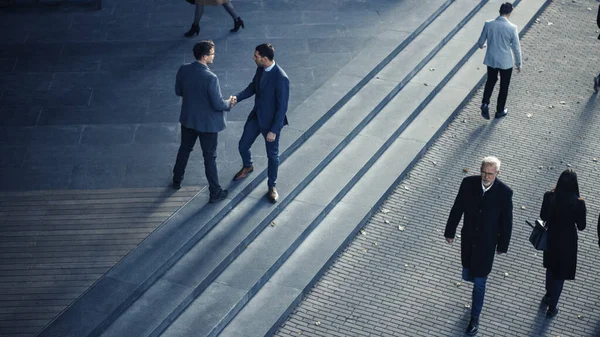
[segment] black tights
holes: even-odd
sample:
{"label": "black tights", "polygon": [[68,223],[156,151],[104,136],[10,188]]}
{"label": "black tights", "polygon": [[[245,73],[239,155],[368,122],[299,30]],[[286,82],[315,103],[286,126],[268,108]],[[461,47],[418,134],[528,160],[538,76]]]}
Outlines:
{"label": "black tights", "polygon": [[[194,20],[193,24],[198,25],[204,11],[204,5],[200,4],[197,2],[195,6]],[[239,16],[236,13],[233,7],[229,1],[225,3],[224,2],[223,6],[235,21]]]}

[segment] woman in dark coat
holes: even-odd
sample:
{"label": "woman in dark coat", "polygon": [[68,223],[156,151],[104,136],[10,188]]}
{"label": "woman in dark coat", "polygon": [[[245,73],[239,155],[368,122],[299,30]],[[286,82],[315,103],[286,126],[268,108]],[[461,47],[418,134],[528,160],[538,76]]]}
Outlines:
{"label": "woman in dark coat", "polygon": [[223,6],[234,20],[234,28],[229,31],[233,32],[237,32],[240,27],[245,28],[244,23],[241,18],[235,11],[229,0],[185,0],[188,2],[195,5],[194,21],[189,31],[183,35],[186,37],[192,37],[199,34],[200,31],[199,22],[203,14],[205,5],[223,5]]}
{"label": "woman in dark coat", "polygon": [[548,318],[554,317],[558,312],[557,304],[563,288],[564,280],[571,280],[575,279],[577,260],[578,238],[577,230],[584,230],[586,226],[586,208],[584,200],[580,197],[576,172],[571,169],[567,169],[561,174],[554,190],[545,193],[540,216],[542,220],[546,221],[547,231],[547,248],[544,252],[543,263],[546,270],[546,293],[543,300],[549,307],[546,314]]}

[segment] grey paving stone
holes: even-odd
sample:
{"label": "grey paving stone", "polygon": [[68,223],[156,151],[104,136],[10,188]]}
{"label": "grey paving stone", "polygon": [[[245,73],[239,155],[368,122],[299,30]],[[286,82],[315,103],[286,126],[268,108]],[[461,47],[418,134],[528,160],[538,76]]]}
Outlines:
{"label": "grey paving stone", "polygon": [[83,57],[79,56],[69,56],[52,59],[43,59],[41,62],[38,57],[28,56],[19,57],[15,66],[14,71],[19,72],[86,72],[99,70],[100,62],[100,56],[89,56]]}
{"label": "grey paving stone", "polygon": [[272,24],[270,25],[266,25],[267,35],[270,38],[277,38],[292,37],[297,38],[309,36],[320,38],[328,38],[343,37],[347,36],[348,32],[347,28],[343,25],[337,24],[326,24],[304,25],[278,25]]}
{"label": "grey paving stone", "polygon": [[[158,162],[154,164],[131,164],[126,166],[123,177],[121,186],[125,188],[133,188],[147,186],[159,187],[162,186],[169,186],[172,180],[172,166],[174,163]],[[200,185],[200,181],[196,179],[197,175],[193,174],[190,170],[186,170],[185,185],[188,186]]]}
{"label": "grey paving stone", "polygon": [[[63,57],[99,57],[103,59],[107,57],[128,56],[143,56],[146,49],[146,42],[140,41],[116,42],[103,42],[96,41],[92,42],[82,42],[68,43],[64,44],[61,55]],[[77,20],[88,21],[93,18],[83,15]],[[102,22],[110,19],[98,17],[96,20]]]}
{"label": "grey paving stone", "polygon": [[42,108],[37,125],[68,125],[91,124],[129,124],[142,123],[146,117],[146,107],[140,106],[111,106],[107,107],[52,107]]}
{"label": "grey paving stone", "polygon": [[81,136],[81,127],[75,126],[56,126],[34,127],[26,127],[16,128],[11,126],[0,128],[0,143],[7,145],[39,145],[51,143],[57,145],[74,145],[78,143]]}
{"label": "grey paving stone", "polygon": [[8,73],[13,71],[15,67],[17,59],[13,57],[14,58],[0,58],[0,73],[4,73],[4,72]]}
{"label": "grey paving stone", "polygon": [[121,186],[125,170],[125,166],[121,166],[109,164],[95,164],[89,165],[76,165],[74,166],[70,176],[68,188],[71,189],[76,189],[83,190],[88,189],[111,188],[117,188]]}
{"label": "grey paving stone", "polygon": [[82,144],[100,145],[113,144],[127,144],[132,142],[135,129],[135,125],[88,125],[83,130],[81,141]]}
{"label": "grey paving stone", "polygon": [[91,93],[91,89],[56,89],[33,91],[16,91],[12,89],[10,90],[5,90],[0,101],[3,106],[11,107],[18,106],[87,106],[90,100]]}
{"label": "grey paving stone", "polygon": [[0,123],[1,126],[33,126],[37,124],[40,115],[41,109],[40,107],[16,107],[14,108],[0,108],[0,116],[2,116]]}
{"label": "grey paving stone", "polygon": [[163,143],[161,144],[170,143],[175,143],[179,144],[181,138],[180,133],[180,125],[172,123],[170,124],[151,124],[141,125],[137,127],[134,137],[133,141],[136,143],[146,144]]}
{"label": "grey paving stone", "polygon": [[184,61],[181,55],[162,55],[158,56],[144,55],[125,55],[123,56],[115,56],[103,58],[100,68],[100,70],[107,71],[154,71],[158,69],[171,71],[175,74]]}
{"label": "grey paving stone", "polygon": [[9,90],[13,89],[20,90],[48,90],[52,81],[52,73],[24,73],[8,72],[6,73],[0,73],[0,90]]}
{"label": "grey paving stone", "polygon": [[[96,107],[109,107],[132,106],[147,107],[153,98],[148,96],[148,90],[133,89],[113,87],[114,88],[104,88],[94,89],[92,95],[89,105]],[[153,90],[154,99],[163,92],[161,91],[157,91]]]}
{"label": "grey paving stone", "polygon": [[4,167],[0,169],[0,185],[6,190],[33,190],[56,189],[66,189],[68,184],[71,169],[70,165],[51,166],[53,167],[43,166]]}
{"label": "grey paving stone", "polygon": [[22,146],[7,146],[0,149],[3,155],[0,158],[0,167],[11,167],[16,168],[22,166],[25,156],[26,148]]}

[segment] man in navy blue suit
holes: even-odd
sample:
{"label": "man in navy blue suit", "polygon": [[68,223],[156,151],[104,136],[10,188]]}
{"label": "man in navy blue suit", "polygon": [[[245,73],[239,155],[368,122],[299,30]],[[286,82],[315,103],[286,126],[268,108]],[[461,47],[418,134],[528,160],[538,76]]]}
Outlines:
{"label": "man in navy blue suit", "polygon": [[279,161],[279,143],[281,131],[284,125],[288,125],[286,115],[289,97],[289,79],[284,70],[274,62],[274,47],[270,44],[262,44],[255,47],[254,58],[257,69],[252,81],[248,87],[233,97],[234,102],[239,102],[255,95],[255,104],[246,121],[242,136],[239,142],[239,150],[244,167],[234,176],[233,180],[237,181],[246,177],[254,170],[252,158],[250,149],[257,137],[261,134],[265,139],[268,162],[268,199],[275,204],[279,197],[276,187],[276,183]]}

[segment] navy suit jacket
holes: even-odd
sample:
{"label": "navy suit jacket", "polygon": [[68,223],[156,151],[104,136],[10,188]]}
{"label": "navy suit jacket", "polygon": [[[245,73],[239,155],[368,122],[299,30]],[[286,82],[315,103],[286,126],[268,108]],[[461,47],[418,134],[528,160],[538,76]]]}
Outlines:
{"label": "navy suit jacket", "polygon": [[180,117],[180,123],[185,127],[194,129],[200,132],[219,132],[226,128],[226,115],[225,111],[229,111],[231,107],[229,100],[223,99],[221,92],[218,78],[207,66],[198,62],[194,62],[181,66],[176,77],[175,93],[183,98]]}
{"label": "navy suit jacket", "polygon": [[[238,102],[255,95],[255,104],[248,118],[258,118],[259,126],[262,131],[269,131],[279,135],[283,126],[288,124],[286,115],[288,107],[289,93],[289,78],[282,68],[275,64],[271,71],[265,72],[263,67],[258,67],[252,81],[247,88],[236,95]],[[260,83],[258,82],[260,77]]]}

